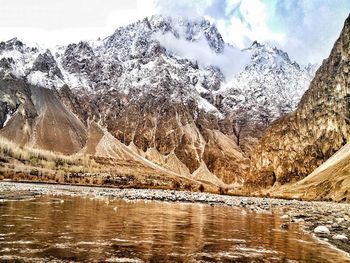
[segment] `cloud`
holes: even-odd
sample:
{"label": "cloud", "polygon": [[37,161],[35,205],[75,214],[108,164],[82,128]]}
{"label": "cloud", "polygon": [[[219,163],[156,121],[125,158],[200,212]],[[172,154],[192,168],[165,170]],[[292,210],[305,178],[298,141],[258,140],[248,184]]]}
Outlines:
{"label": "cloud", "polygon": [[271,26],[278,25],[279,29],[287,34],[287,41],[281,45],[290,55],[299,61],[306,62],[320,62],[322,59],[327,58],[333,46],[341,31],[344,22],[350,11],[350,1],[346,0],[334,0],[330,1],[318,0],[298,0],[292,1],[274,0],[275,11],[271,15],[272,19]]}
{"label": "cloud", "polygon": [[227,46],[224,48],[224,52],[221,54],[216,54],[209,46],[205,38],[200,38],[198,41],[192,42],[179,38],[176,38],[173,34],[169,33],[163,34],[159,33],[154,36],[155,39],[159,41],[162,46],[163,46],[169,51],[181,57],[183,57],[193,61],[197,61],[199,66],[202,68],[209,66],[214,66],[219,67],[221,71],[224,75],[227,81],[231,78],[237,73],[242,71],[247,64],[249,60],[249,54],[238,49],[233,47]]}
{"label": "cloud", "polygon": [[242,48],[246,47],[252,43],[252,41],[256,40],[260,42],[277,42],[281,43],[285,42],[286,38],[285,34],[280,32],[274,32],[268,27],[269,11],[266,5],[261,0],[246,0],[244,1],[227,1],[226,16],[224,19],[219,19],[219,30],[223,31],[223,36],[227,41],[232,42]]}
{"label": "cloud", "polygon": [[56,45],[68,44],[82,40],[93,40],[99,37],[103,38],[113,33],[118,27],[123,26],[156,13],[153,0],[103,0],[103,4],[98,0],[59,0],[52,1],[44,0],[13,0],[9,1],[5,0],[0,0],[0,41],[5,41],[15,37],[19,38],[30,44],[38,43],[45,47],[50,47]]}
{"label": "cloud", "polygon": [[0,27],[28,27],[52,30],[67,28],[82,27],[91,27],[104,26],[106,17],[114,10],[133,10],[137,9],[137,0],[104,0],[102,5],[100,0],[61,0],[57,1],[37,0],[10,0],[0,0]]}
{"label": "cloud", "polygon": [[270,41],[281,42],[285,41],[285,37],[283,33],[278,32],[274,32],[268,28],[269,10],[262,0],[201,0],[193,1],[179,0],[175,1],[169,0],[155,0],[155,5],[157,12],[164,14],[175,16],[187,16],[191,18],[196,17],[203,17],[216,24],[225,41],[232,43],[242,48],[246,47],[252,43],[255,40],[262,42]]}
{"label": "cloud", "polygon": [[327,57],[341,30],[344,21],[349,14],[350,10],[350,0],[334,0],[330,1],[320,0],[213,0],[201,0],[193,1],[179,0],[175,1],[171,0],[155,0],[155,6],[157,11],[172,15],[182,15],[202,16],[216,24],[225,41],[235,44],[241,48],[249,46],[255,40],[264,43],[269,43],[281,48],[289,53],[293,59],[305,64],[309,62],[313,63],[318,62]]}

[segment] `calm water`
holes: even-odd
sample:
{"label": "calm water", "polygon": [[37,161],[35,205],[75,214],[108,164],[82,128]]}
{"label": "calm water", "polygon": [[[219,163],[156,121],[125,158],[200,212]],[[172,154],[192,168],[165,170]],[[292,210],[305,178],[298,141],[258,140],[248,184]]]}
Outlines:
{"label": "calm water", "polygon": [[42,197],[31,200],[0,203],[0,261],[57,262],[71,262],[75,261],[94,262],[347,262],[343,254],[315,241],[311,236],[303,234],[296,226],[287,231],[280,230],[281,220],[279,215],[257,214],[237,208],[218,207],[196,204],[175,204],[143,201],[131,202],[120,200],[107,202],[103,200],[75,197],[56,198],[50,197]]}

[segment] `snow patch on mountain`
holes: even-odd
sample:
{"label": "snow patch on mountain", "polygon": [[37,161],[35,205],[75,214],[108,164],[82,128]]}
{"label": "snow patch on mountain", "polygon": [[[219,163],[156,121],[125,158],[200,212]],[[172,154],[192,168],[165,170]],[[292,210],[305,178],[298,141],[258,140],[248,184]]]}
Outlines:
{"label": "snow patch on mountain", "polygon": [[7,113],[5,120],[3,124],[3,126],[4,128],[13,116],[13,114],[9,113]]}
{"label": "snow patch on mountain", "polygon": [[61,87],[66,84],[65,83],[65,82],[57,76],[53,76],[51,77],[46,73],[39,71],[32,71],[34,72],[30,72],[26,77],[27,80],[30,84],[35,85],[42,87],[52,88]]}
{"label": "snow patch on mountain", "polygon": [[0,64],[2,69],[4,73],[11,74],[18,78],[24,77],[29,70],[30,70],[39,51],[36,47],[30,48],[24,45],[21,41],[15,38],[5,42],[0,42]]}
{"label": "snow patch on mountain", "polygon": [[201,97],[199,97],[198,100],[198,105],[199,109],[204,110],[206,112],[210,112],[217,116],[219,119],[223,119],[224,117],[224,115],[218,111],[218,110],[215,106],[210,103],[205,99]]}

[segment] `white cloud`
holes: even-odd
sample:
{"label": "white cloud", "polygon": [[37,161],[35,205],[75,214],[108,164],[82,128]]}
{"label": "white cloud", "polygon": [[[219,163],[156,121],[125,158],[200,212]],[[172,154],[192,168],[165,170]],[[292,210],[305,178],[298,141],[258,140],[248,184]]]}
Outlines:
{"label": "white cloud", "polygon": [[215,19],[219,30],[222,34],[225,41],[235,44],[241,48],[249,46],[252,42],[256,40],[263,43],[266,42],[283,43],[287,40],[285,34],[273,32],[268,25],[269,15],[269,11],[264,3],[260,0],[228,0],[225,11],[226,16],[220,19]]}
{"label": "white cloud", "polygon": [[[82,40],[93,40],[99,37],[103,38],[113,33],[118,27],[123,26],[148,16],[150,16],[156,12],[153,0],[107,0],[102,5],[100,1],[94,0],[79,1],[63,0],[59,1],[35,0],[29,0],[21,4],[16,0],[9,6],[8,1],[0,0],[0,4],[3,8],[0,12],[0,41],[5,41],[15,37],[19,38],[30,44],[38,43],[42,46],[49,47],[56,45],[68,44]],[[5,11],[9,13],[4,17]],[[33,6],[33,1],[37,4]],[[54,18],[50,20],[50,16]]]}
{"label": "white cloud", "polygon": [[270,29],[268,24],[270,12],[263,0],[203,0],[191,1],[179,0],[175,1],[171,0],[156,0],[156,10],[161,13],[172,15],[195,17],[199,16],[204,17],[211,22],[216,24],[225,41],[235,45],[241,48],[244,48],[248,46],[255,40],[262,42],[285,43],[286,41],[286,35],[279,32],[274,32]]}
{"label": "white cloud", "polygon": [[345,20],[349,14],[350,10],[350,0],[334,0],[330,1],[318,0],[301,0],[286,4],[290,1],[276,0],[276,11],[274,14],[274,24],[279,24],[280,27],[287,36],[287,40],[283,43],[279,43],[282,48],[298,61],[306,63],[307,62],[318,63],[329,56],[330,51],[339,35],[343,26]]}
{"label": "white cloud", "polygon": [[159,41],[161,45],[165,47],[169,51],[177,55],[188,59],[193,61],[197,61],[200,67],[204,68],[211,65],[219,67],[222,72],[227,80],[233,77],[236,73],[241,72],[249,60],[249,54],[243,52],[239,49],[227,46],[225,48],[223,54],[218,54],[214,53],[207,43],[206,39],[202,38],[194,42],[190,42],[183,39],[179,39],[169,33],[164,34],[159,34],[155,35],[155,39]]}

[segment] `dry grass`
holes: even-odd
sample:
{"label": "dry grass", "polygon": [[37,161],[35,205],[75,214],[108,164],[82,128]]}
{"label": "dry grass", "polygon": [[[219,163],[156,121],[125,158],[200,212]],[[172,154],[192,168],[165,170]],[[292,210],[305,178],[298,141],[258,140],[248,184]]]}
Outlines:
{"label": "dry grass", "polygon": [[[174,180],[166,177],[160,176],[152,170],[137,163],[133,163],[121,161],[119,162],[111,158],[96,157],[92,156],[75,154],[76,155],[67,156],[62,154],[29,147],[22,147],[0,136],[0,179],[8,179],[22,181],[31,181],[55,183],[62,183],[88,185],[103,185],[125,187],[170,188],[175,184]],[[179,183],[178,188],[182,189],[189,186]]]}
{"label": "dry grass", "polygon": [[[54,152],[24,146],[24,148],[0,136],[0,179],[7,179],[23,181],[39,181],[57,183],[82,183],[82,178],[93,175],[97,175],[111,171],[113,167],[96,162],[95,158],[91,156],[77,154],[69,156]],[[90,180],[93,182],[101,182],[98,180]],[[90,181],[89,179],[84,179],[85,182]]]}
{"label": "dry grass", "polygon": [[31,181],[69,184],[109,186],[140,188],[168,189],[220,193],[224,193],[222,188],[219,189],[215,186],[159,172],[136,161],[123,161],[110,158],[76,154],[68,156],[58,153],[27,147],[22,147],[0,136],[0,179],[8,179],[20,181]]}
{"label": "dry grass", "polygon": [[24,148],[10,141],[3,137],[0,137],[0,156],[6,156],[11,157],[17,159],[21,161],[26,161],[30,160],[34,162],[38,160],[50,162],[54,162],[57,166],[67,164],[69,165],[78,164],[85,166],[91,165],[92,159],[87,156],[76,155],[68,156],[50,151],[43,150],[24,146]]}

